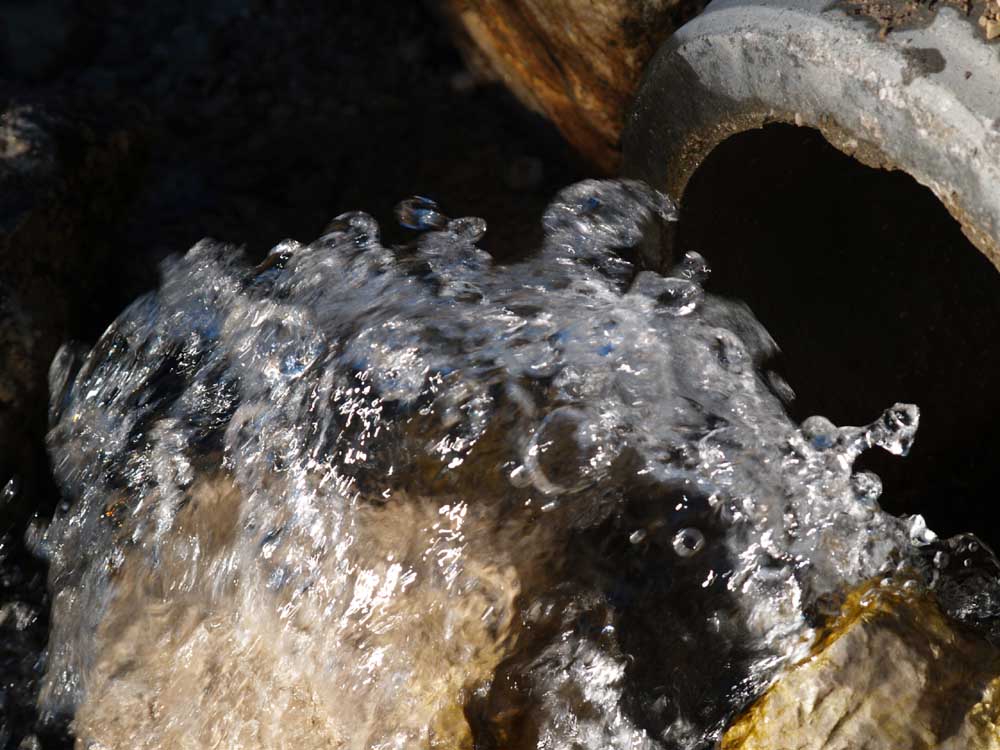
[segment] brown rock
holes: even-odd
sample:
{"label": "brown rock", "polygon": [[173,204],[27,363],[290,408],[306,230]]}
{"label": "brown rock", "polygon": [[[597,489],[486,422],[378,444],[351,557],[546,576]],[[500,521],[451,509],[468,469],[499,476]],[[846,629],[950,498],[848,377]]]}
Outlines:
{"label": "brown rock", "polygon": [[854,595],[812,656],[785,675],[726,732],[721,750],[844,750],[862,748],[866,750],[980,750],[1000,748],[1000,659],[996,650],[976,635],[961,630],[941,613],[936,604],[927,597],[875,589]]}
{"label": "brown rock", "polygon": [[[487,681],[508,650],[517,625],[516,602],[523,580],[518,567],[540,571],[548,539],[511,528],[497,535],[497,522],[472,508],[457,523],[478,557],[463,564],[454,586],[465,593],[457,600],[439,569],[437,546],[443,517],[438,502],[415,497],[397,506],[366,509],[357,520],[357,561],[350,564],[354,600],[337,603],[344,591],[324,585],[279,587],[280,606],[272,610],[252,594],[268,587],[239,573],[222,589],[212,585],[210,571],[232,559],[238,522],[250,501],[226,476],[215,476],[195,483],[175,521],[178,541],[164,546],[164,556],[153,569],[136,549],[115,573],[113,600],[91,637],[97,639],[96,658],[87,668],[85,700],[76,712],[73,726],[78,748],[143,748],[153,750],[235,747],[281,750],[392,746],[404,734],[413,739],[405,746],[441,750],[471,750],[473,739],[462,705],[469,690]],[[74,592],[66,590],[54,596],[55,628],[74,628]],[[271,575],[304,549],[299,539],[266,558]],[[337,556],[324,556],[317,582],[337,573]],[[410,555],[420,568],[410,569]]]}
{"label": "brown rock", "polygon": [[471,65],[480,69],[485,65],[510,88],[523,103],[551,119],[570,142],[595,165],[608,172],[615,170],[619,160],[619,140],[625,115],[645,64],[659,45],[676,28],[703,8],[706,0],[440,0],[441,7]]}

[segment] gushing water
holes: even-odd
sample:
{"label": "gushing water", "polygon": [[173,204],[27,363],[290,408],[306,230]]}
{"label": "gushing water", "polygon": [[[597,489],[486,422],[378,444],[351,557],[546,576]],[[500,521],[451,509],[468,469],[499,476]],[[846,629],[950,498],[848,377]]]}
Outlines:
{"label": "gushing water", "polygon": [[90,747],[599,748],[694,748],[712,745],[731,716],[810,646],[847,591],[871,579],[933,589],[949,614],[991,633],[1000,605],[996,559],[972,537],[940,542],[918,517],[897,518],[880,511],[878,477],[851,469],[859,454],[874,446],[905,455],[917,432],[918,408],[896,403],[866,427],[838,427],[819,416],[794,425],[784,411],[791,389],[765,366],[776,346],[745,306],[705,294],[706,262],[689,253],[668,276],[637,270],[627,258],[649,230],[677,216],[670,200],[638,183],[588,181],[563,190],[544,215],[545,243],[530,260],[502,268],[475,244],[487,229],[480,218],[449,219],[427,198],[400,204],[401,222],[424,232],[410,247],[385,248],[374,220],[362,213],[344,214],[312,245],[283,242],[256,268],[232,248],[204,241],[164,267],[161,289],[133,303],[86,356],[66,347],[53,363],[51,454],[67,504],[35,546],[49,559],[53,622],[41,705],[51,715],[75,715],[74,730]]}

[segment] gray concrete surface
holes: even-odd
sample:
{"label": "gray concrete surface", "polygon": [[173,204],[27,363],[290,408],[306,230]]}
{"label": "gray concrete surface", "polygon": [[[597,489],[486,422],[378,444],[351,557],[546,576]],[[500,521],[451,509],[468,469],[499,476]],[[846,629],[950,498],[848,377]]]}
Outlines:
{"label": "gray concrete surface", "polygon": [[714,0],[703,13],[676,32],[660,49],[647,70],[623,137],[624,174],[643,179],[682,198],[688,179],[707,154],[727,136],[772,122],[787,122],[819,129],[833,145],[868,165],[902,169],[933,192],[961,224],[968,238],[1000,269],[1000,46],[990,41],[974,17],[944,6],[927,23],[880,34],[880,24],[854,7],[821,0]]}

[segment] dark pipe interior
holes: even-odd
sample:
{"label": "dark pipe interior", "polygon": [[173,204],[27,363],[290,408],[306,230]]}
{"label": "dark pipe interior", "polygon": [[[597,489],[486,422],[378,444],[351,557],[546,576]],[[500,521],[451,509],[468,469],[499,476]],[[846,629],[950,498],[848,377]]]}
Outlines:
{"label": "dark pipe interior", "polygon": [[1000,274],[965,238],[958,225],[931,192],[902,172],[871,169],[831,147],[816,130],[774,125],[734,136],[716,147],[693,176],[683,197],[677,248],[702,252],[713,267],[709,290],[745,300],[784,350],[779,367],[797,393],[793,416],[825,415],[840,425],[866,423],[895,401],[911,401],[921,406],[921,428],[913,451],[905,460],[875,451],[862,460],[884,480],[883,506],[894,512],[921,513],[940,535],[973,530],[996,549],[1000,544],[1000,532],[991,522],[1000,472],[1000,380]]}

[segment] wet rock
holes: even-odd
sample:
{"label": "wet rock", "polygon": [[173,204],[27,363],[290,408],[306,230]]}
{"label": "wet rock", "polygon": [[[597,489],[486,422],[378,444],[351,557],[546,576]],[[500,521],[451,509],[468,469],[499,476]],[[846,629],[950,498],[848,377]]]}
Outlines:
{"label": "wet rock", "polygon": [[519,0],[507,3],[469,2],[462,0],[444,0],[439,3],[470,66],[486,77],[491,73],[506,84],[522,102],[551,119],[574,146],[593,163],[610,172],[619,162],[619,139],[626,110],[638,84],[642,69],[658,46],[672,32],[706,5],[702,0],[644,0],[635,3],[622,0]]}
{"label": "wet rock", "polygon": [[812,656],[785,675],[728,731],[722,743],[722,750],[847,750],[857,748],[869,750],[899,750],[923,748],[946,750],[982,750],[1000,747],[1000,662],[996,651],[981,638],[958,628],[928,599],[877,589],[853,596],[840,617]]}

